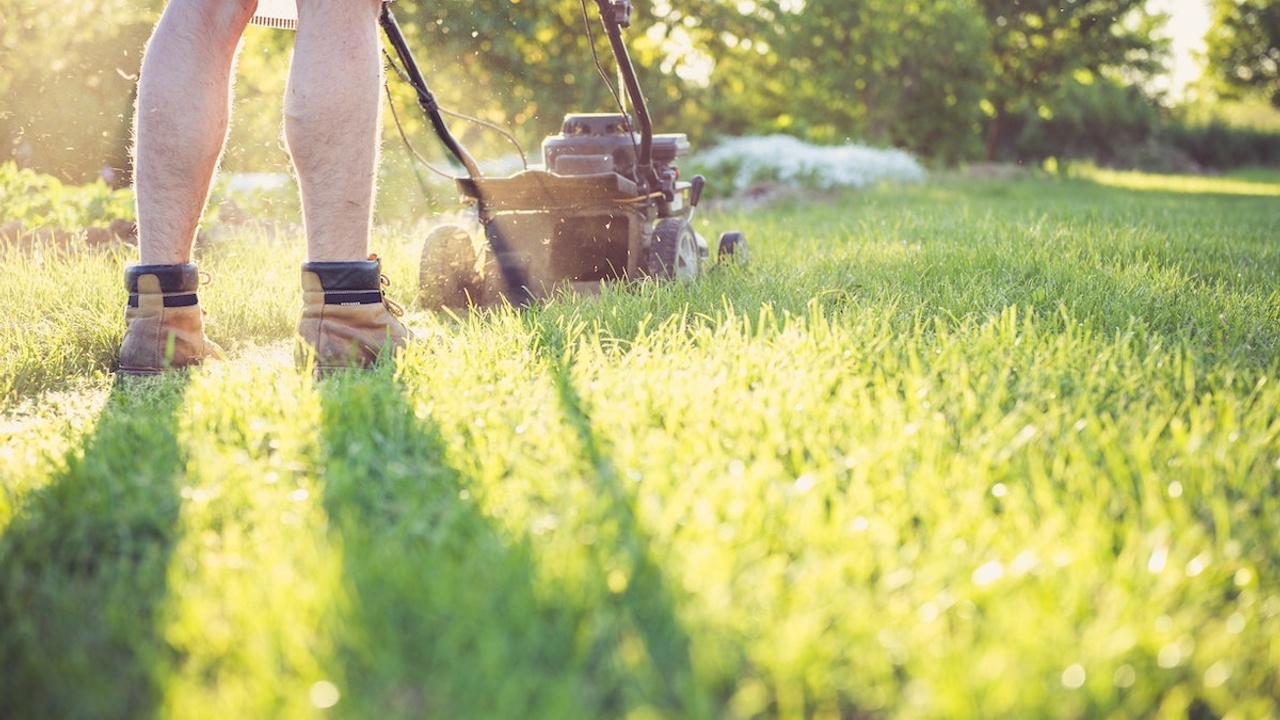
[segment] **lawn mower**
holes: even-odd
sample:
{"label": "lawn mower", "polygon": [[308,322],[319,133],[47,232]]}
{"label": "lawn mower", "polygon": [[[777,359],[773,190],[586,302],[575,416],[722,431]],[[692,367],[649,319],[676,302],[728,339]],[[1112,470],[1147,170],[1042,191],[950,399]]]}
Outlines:
{"label": "lawn mower", "polygon": [[[710,264],[710,248],[691,223],[705,184],[701,175],[682,181],[675,162],[690,151],[686,134],[656,134],[621,30],[631,27],[631,0],[595,0],[631,111],[617,93],[618,113],[568,113],[560,134],[547,137],[542,144],[542,163],[505,177],[484,176],[471,154],[451,132],[387,2],[379,21],[398,59],[400,73],[417,93],[417,101],[441,142],[468,174],[454,179],[464,201],[475,208],[474,228],[448,224],[434,229],[425,237],[420,266],[420,295],[425,306],[435,308],[510,304],[522,307],[563,289],[591,291],[608,282],[645,278],[689,280]],[[747,245],[741,232],[726,232],[719,237],[718,261],[746,262]]]}

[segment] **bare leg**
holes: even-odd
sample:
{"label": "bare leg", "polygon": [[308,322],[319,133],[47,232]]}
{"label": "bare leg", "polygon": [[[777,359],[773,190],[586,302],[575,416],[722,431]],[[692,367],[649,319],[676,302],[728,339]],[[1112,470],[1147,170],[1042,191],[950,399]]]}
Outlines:
{"label": "bare leg", "polygon": [[189,263],[197,227],[226,138],[229,121],[231,80],[238,41],[257,5],[257,0],[170,0],[147,47],[140,76],[135,123],[135,185],[139,230],[140,262],[144,265]]}
{"label": "bare leg", "polygon": [[342,262],[364,260],[368,255],[377,167],[382,75],[377,19],[382,0],[298,0],[299,25],[285,102],[285,134],[300,186],[310,262]]}

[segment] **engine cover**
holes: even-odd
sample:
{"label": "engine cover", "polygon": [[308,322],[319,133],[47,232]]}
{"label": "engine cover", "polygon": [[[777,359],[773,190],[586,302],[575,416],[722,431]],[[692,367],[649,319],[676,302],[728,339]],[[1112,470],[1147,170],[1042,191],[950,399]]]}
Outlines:
{"label": "engine cover", "polygon": [[[580,113],[567,115],[564,120],[561,134],[548,137],[543,141],[543,160],[548,171],[563,175],[586,175],[612,171],[630,178],[636,178],[635,166],[641,138],[630,118],[621,114],[594,114]],[[670,166],[680,157],[688,153],[690,146],[686,134],[653,135],[652,158],[656,167]]]}

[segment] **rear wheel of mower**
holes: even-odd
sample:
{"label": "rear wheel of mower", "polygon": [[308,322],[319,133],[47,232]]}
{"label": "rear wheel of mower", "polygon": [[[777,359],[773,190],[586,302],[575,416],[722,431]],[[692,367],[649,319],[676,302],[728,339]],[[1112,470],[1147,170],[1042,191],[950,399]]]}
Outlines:
{"label": "rear wheel of mower", "polygon": [[740,231],[728,231],[721,235],[719,241],[718,258],[720,262],[731,262],[735,264],[743,265],[747,263],[749,255],[745,235]]}
{"label": "rear wheel of mower", "polygon": [[422,306],[431,309],[438,309],[442,307],[464,307],[477,301],[480,279],[476,269],[476,255],[471,236],[465,228],[454,225],[445,225],[433,229],[425,239],[421,256],[419,278],[419,296]]}
{"label": "rear wheel of mower", "polygon": [[691,280],[697,275],[699,268],[699,255],[695,233],[687,220],[680,218],[665,218],[658,223],[650,240],[646,262],[646,268],[650,276],[663,279]]}

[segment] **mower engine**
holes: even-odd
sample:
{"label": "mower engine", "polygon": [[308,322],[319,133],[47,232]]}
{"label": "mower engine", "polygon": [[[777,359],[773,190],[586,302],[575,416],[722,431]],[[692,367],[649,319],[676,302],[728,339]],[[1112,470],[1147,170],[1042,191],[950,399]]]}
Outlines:
{"label": "mower engine", "polygon": [[[630,117],[619,114],[571,114],[565,118],[561,134],[545,138],[543,145],[543,155],[546,169],[564,175],[572,175],[614,172],[627,177],[638,177],[637,157],[640,140],[634,132],[634,122]],[[685,134],[653,135],[652,144],[652,162],[663,191],[673,192],[679,175],[675,161],[689,152],[690,146]]]}

